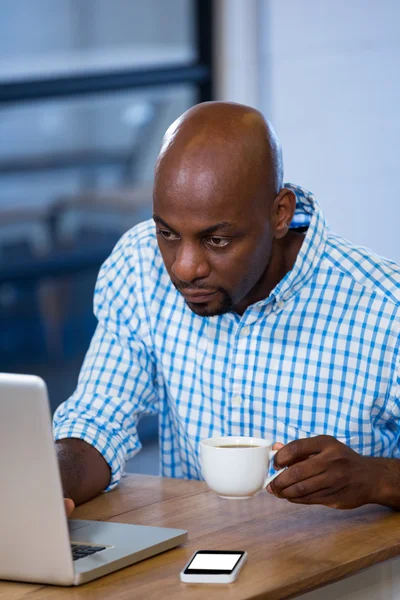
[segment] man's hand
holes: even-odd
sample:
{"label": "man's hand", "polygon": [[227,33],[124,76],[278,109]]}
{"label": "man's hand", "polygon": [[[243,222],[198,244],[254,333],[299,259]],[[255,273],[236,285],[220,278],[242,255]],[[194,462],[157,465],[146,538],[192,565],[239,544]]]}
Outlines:
{"label": "man's hand", "polygon": [[73,511],[75,507],[75,505],[72,499],[68,497],[69,498],[64,498],[65,508],[66,514],[68,518],[69,518]]}
{"label": "man's hand", "polygon": [[109,467],[105,460],[98,451],[83,440],[72,438],[66,438],[57,441],[55,445],[59,464],[62,485],[64,493],[66,516],[70,516],[75,506],[87,501],[93,498],[99,494],[107,487],[110,480],[111,472]]}
{"label": "man's hand", "polygon": [[284,498],[293,503],[306,504],[320,504],[330,507],[341,509],[351,509],[376,501],[376,487],[380,485],[384,470],[379,461],[388,459],[377,459],[361,456],[350,448],[333,437],[323,435],[315,437],[297,440],[284,445],[275,443],[274,449],[278,449],[275,459],[275,468],[289,467],[267,486],[266,490],[280,498]]}

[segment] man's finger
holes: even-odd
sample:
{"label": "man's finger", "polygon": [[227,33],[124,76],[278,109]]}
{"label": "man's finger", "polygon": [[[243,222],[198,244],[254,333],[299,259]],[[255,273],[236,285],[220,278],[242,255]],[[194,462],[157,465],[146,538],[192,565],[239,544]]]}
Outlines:
{"label": "man's finger", "polygon": [[296,440],[289,443],[279,450],[275,457],[275,464],[276,468],[283,468],[291,465],[306,459],[312,455],[320,453],[325,448],[327,444],[336,441],[330,436],[325,436],[321,435],[319,436]]}
{"label": "man's finger", "polygon": [[326,471],[326,465],[319,459],[319,455],[315,455],[289,467],[284,471],[275,479],[271,483],[271,492],[277,495],[281,494],[285,489],[297,485],[301,491],[303,482],[322,474]]}
{"label": "man's finger", "polygon": [[280,442],[275,442],[272,447],[272,450],[276,451],[284,447],[284,444]]}
{"label": "man's finger", "polygon": [[280,498],[284,498],[289,500],[300,499],[328,491],[332,494],[338,486],[332,486],[328,473],[323,473],[316,476],[300,481],[281,490],[275,493]]}
{"label": "man's finger", "polygon": [[64,498],[65,508],[66,514],[68,518],[72,513],[75,507],[75,505],[72,499],[70,498]]}
{"label": "man's finger", "polygon": [[344,503],[339,498],[344,488],[340,488],[335,490],[330,489],[322,490],[320,492],[299,498],[288,499],[289,502],[297,504],[317,505],[322,505],[327,506],[333,508],[345,508]]}

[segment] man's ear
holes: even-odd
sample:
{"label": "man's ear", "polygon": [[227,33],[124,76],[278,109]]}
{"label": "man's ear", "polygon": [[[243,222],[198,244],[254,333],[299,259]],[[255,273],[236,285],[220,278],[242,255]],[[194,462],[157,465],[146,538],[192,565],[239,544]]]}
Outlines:
{"label": "man's ear", "polygon": [[296,197],[293,191],[287,188],[283,188],[276,197],[272,206],[272,222],[274,238],[279,239],[283,238],[287,233],[295,212],[296,206]]}

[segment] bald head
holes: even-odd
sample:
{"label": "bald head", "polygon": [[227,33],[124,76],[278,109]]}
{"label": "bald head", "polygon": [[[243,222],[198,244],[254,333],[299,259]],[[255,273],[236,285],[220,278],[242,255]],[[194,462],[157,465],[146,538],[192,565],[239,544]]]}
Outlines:
{"label": "bald head", "polygon": [[232,310],[242,314],[250,304],[266,297],[279,274],[284,274],[283,265],[287,265],[291,239],[287,234],[296,206],[295,196],[290,189],[282,187],[282,162],[280,146],[274,130],[258,111],[240,104],[211,102],[193,107],[176,120],[166,132],[156,166],[153,200],[153,218],[155,222],[158,245],[166,268],[172,282],[183,296],[188,295],[187,302],[192,311],[201,316],[214,316]]}
{"label": "bald head", "polygon": [[156,183],[160,176],[168,175],[169,184],[174,186],[187,183],[189,177],[193,185],[197,183],[201,188],[206,183],[223,183],[237,192],[242,187],[246,187],[248,195],[260,190],[265,199],[273,199],[283,186],[283,169],[281,148],[274,129],[264,118],[260,112],[250,107],[234,103],[220,102],[208,102],[194,106],[187,111],[170,126],[164,137],[156,166]]}

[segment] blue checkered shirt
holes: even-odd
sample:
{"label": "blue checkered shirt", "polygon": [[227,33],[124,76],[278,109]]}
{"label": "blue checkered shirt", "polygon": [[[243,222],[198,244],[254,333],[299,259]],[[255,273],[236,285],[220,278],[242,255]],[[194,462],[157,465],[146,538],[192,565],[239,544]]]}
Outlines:
{"label": "blue checkered shirt", "polygon": [[295,192],[297,199],[296,213],[290,227],[309,226],[294,266],[266,298],[250,306],[242,316],[232,313],[206,318],[194,315],[171,282],[157,246],[154,222],[149,221],[139,224],[125,234],[101,269],[96,286],[94,302],[98,325],[83,364],[75,393],[56,410],[54,421],[55,438],[81,438],[96,448],[110,465],[112,476],[108,489],[114,488],[123,473],[126,460],[138,453],[141,447],[137,432],[138,420],[145,414],[159,414],[160,469],[163,476],[202,479],[198,445],[201,439],[223,435],[255,436],[285,443],[294,439],[322,434],[332,435],[361,454],[400,458],[400,267],[329,232],[322,211],[312,194],[296,186],[288,186]]}

